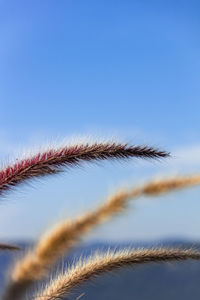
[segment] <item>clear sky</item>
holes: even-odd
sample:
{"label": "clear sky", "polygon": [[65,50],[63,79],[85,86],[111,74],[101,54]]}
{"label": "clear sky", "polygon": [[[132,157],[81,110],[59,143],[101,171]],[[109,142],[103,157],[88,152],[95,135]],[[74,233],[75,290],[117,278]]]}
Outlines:
{"label": "clear sky", "polygon": [[[71,136],[90,136],[100,139],[113,137],[136,144],[151,144],[172,152],[172,159],[160,162],[141,162],[134,160],[125,163],[101,163],[74,169],[57,178],[44,179],[22,187],[7,195],[0,205],[0,237],[5,238],[35,238],[58,220],[74,216],[101,203],[110,192],[125,184],[132,185],[159,175],[200,171],[200,83],[200,2],[192,0],[162,1],[141,0],[135,1],[99,1],[45,0],[19,1],[0,0],[0,158],[2,163],[21,149],[35,147],[54,140],[58,141]],[[142,199],[136,206],[132,203],[128,212],[96,230],[90,237],[96,239],[137,240],[184,237],[194,239],[200,239],[200,188],[195,188],[159,198],[155,201]]]}

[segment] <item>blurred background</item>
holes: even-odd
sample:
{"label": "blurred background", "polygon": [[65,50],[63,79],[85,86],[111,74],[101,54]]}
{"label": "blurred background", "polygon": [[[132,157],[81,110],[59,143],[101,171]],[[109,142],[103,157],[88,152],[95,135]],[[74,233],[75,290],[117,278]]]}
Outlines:
{"label": "blurred background", "polygon": [[[195,0],[159,1],[154,0],[114,1],[75,1],[69,0],[51,1],[47,0],[21,1],[0,0],[0,158],[2,166],[11,159],[19,157],[18,153],[44,145],[82,137],[88,137],[95,140],[114,139],[135,144],[147,144],[172,152],[172,158],[160,161],[150,161],[130,160],[126,162],[106,162],[84,165],[66,172],[58,177],[38,180],[8,193],[0,202],[0,233],[1,239],[25,242],[34,240],[47,228],[60,220],[75,216],[97,206],[112,192],[122,186],[132,186],[163,175],[188,174],[199,172],[200,164],[199,116],[200,106],[200,2]],[[90,243],[150,243],[166,241],[197,243],[200,239],[200,188],[197,187],[157,198],[142,199],[137,204],[131,203],[128,212],[115,218],[91,233],[84,241]],[[145,295],[140,281],[138,285],[140,299],[145,299],[150,299],[151,291],[154,299],[160,299],[160,293],[147,289],[148,298]],[[195,287],[186,285],[186,289],[180,299],[188,299]],[[173,287],[169,294],[162,292],[162,299],[175,299]],[[179,282],[175,283],[180,285],[182,293],[186,277]],[[185,272],[178,268],[178,274],[173,273],[176,278]],[[156,280],[160,278],[159,270],[155,268]],[[171,271],[177,272],[173,267],[167,274],[172,279]]]}
{"label": "blurred background", "polygon": [[[31,185],[20,187],[6,195],[6,201],[1,201],[0,236],[7,239],[35,239],[48,227],[60,219],[74,216],[101,203],[106,196],[120,186],[130,186],[151,179],[155,176],[198,172],[200,165],[199,117],[200,71],[200,24],[199,13],[200,5],[198,1],[45,1],[0,1],[0,99],[1,103],[0,116],[0,157],[2,164],[17,156],[19,152],[46,144],[59,142],[69,138],[89,137],[96,140],[115,139],[136,144],[148,144],[172,152],[172,159],[159,162],[131,160],[127,162],[93,164],[73,169],[61,176],[35,182]],[[95,231],[87,238],[101,240],[150,240],[183,237],[189,239],[200,239],[199,198],[199,187],[158,198],[157,201],[141,200],[135,207],[131,204],[129,212],[117,218]]]}

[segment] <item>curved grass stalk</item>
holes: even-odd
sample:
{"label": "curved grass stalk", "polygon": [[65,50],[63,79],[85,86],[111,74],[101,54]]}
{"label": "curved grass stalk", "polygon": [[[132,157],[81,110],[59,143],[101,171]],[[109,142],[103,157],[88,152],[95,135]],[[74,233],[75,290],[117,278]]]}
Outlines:
{"label": "curved grass stalk", "polygon": [[104,254],[97,254],[91,257],[86,260],[80,261],[69,269],[65,273],[60,275],[56,278],[48,285],[41,291],[35,296],[34,300],[56,300],[61,299],[65,296],[69,295],[77,287],[78,287],[84,283],[89,281],[102,274],[120,269],[124,267],[131,266],[142,265],[148,263],[158,263],[178,261],[182,261],[190,259],[196,260],[200,260],[200,253],[194,250],[190,250],[170,249],[160,248],[162,249],[142,250],[131,251],[129,250],[125,250],[114,252],[109,251],[108,253]]}
{"label": "curved grass stalk", "polygon": [[169,156],[169,153],[145,146],[132,146],[131,145],[109,142],[108,143],[80,144],[58,148],[53,148],[47,151],[41,152],[33,156],[18,161],[12,165],[9,165],[0,171],[0,194],[28,180],[58,173],[63,170],[63,168],[77,165],[84,161],[96,161],[108,159],[115,159],[135,157],[146,158],[160,158]]}
{"label": "curved grass stalk", "polygon": [[21,250],[21,248],[15,245],[7,244],[0,244],[0,251],[14,251]]}
{"label": "curved grass stalk", "polygon": [[200,184],[200,174],[195,174],[197,175],[177,176],[176,176],[169,178],[162,179],[162,178],[154,180],[141,187],[141,193],[145,195],[152,196],[158,196],[158,195],[166,193],[175,191],[181,189],[198,185]]}

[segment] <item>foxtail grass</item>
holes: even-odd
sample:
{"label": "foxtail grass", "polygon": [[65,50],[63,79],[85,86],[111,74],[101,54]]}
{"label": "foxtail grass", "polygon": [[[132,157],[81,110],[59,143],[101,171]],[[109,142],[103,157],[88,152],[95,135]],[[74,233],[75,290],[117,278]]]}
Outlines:
{"label": "foxtail grass", "polygon": [[7,190],[11,189],[19,184],[38,177],[55,174],[61,172],[63,168],[77,165],[85,161],[96,161],[108,159],[115,159],[135,157],[144,158],[160,158],[169,156],[169,153],[145,146],[133,146],[126,144],[107,142],[108,143],[81,144],[49,149],[48,151],[40,152],[33,156],[25,159],[19,160],[13,164],[9,165],[1,170],[0,171],[0,195]]}
{"label": "foxtail grass", "polygon": [[197,175],[177,176],[176,176],[169,178],[162,179],[162,178],[154,180],[141,187],[141,193],[145,195],[154,196],[158,196],[158,195],[166,193],[171,192],[184,188],[195,186],[200,184],[200,174],[195,174]]}
{"label": "foxtail grass", "polygon": [[114,252],[110,251],[105,254],[97,254],[85,260],[79,262],[74,265],[63,274],[60,275],[56,278],[34,297],[34,300],[54,300],[63,299],[64,296],[68,296],[72,293],[74,289],[91,280],[102,274],[117,270],[126,267],[131,266],[142,265],[148,263],[158,263],[178,261],[184,261],[189,259],[196,260],[200,260],[200,252],[193,250],[170,249],[160,248],[161,249],[139,250],[125,250]]}
{"label": "foxtail grass", "polygon": [[0,251],[14,251],[21,250],[21,248],[15,245],[7,244],[0,244]]}

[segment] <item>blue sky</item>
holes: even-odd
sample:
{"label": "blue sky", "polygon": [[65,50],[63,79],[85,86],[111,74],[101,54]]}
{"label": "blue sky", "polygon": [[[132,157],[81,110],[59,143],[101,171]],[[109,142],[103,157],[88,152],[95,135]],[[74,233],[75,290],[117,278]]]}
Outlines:
{"label": "blue sky", "polygon": [[[155,145],[172,152],[173,159],[163,162],[146,162],[130,161],[126,163],[106,163],[75,169],[59,177],[36,182],[8,194],[1,204],[0,235],[4,238],[35,238],[56,221],[73,216],[97,205],[112,191],[124,184],[132,185],[159,175],[187,172],[198,172],[200,168],[199,114],[200,106],[200,34],[199,1],[63,1],[20,1],[0,1],[0,129],[0,157],[2,162],[15,155],[18,150],[39,146],[46,142],[57,141],[74,136],[90,136],[101,139],[115,137],[123,141]],[[129,212],[95,231],[89,238],[98,239],[156,239],[168,237],[183,237],[200,239],[200,223],[199,219],[200,203],[200,187],[160,198],[156,201],[142,200],[137,206],[132,203]]]}

